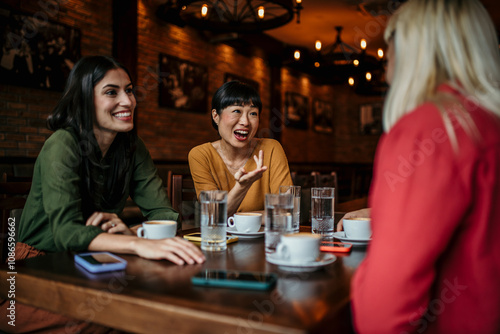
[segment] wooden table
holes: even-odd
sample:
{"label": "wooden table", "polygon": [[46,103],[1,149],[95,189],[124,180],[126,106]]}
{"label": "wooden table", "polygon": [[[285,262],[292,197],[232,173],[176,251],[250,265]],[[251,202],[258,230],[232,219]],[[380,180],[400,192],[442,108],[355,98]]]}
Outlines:
{"label": "wooden table", "polygon": [[[92,275],[75,266],[72,252],[56,253],[16,262],[16,302],[24,303],[77,318],[132,332],[149,333],[239,333],[243,334],[258,333],[352,333],[349,305],[350,280],[355,269],[365,254],[365,248],[354,248],[350,255],[338,258],[334,263],[314,272],[287,272],[265,261],[264,238],[239,241],[229,245],[226,252],[206,253],[207,261],[200,265],[177,266],[165,261],[152,261],[129,255],[121,255],[129,262],[126,271],[96,275]],[[198,287],[191,284],[190,278],[204,268],[250,271],[275,272],[280,276],[275,289],[265,292],[235,289]],[[3,264],[0,268],[0,295],[5,298],[8,289],[7,280],[10,276],[7,266]]]}

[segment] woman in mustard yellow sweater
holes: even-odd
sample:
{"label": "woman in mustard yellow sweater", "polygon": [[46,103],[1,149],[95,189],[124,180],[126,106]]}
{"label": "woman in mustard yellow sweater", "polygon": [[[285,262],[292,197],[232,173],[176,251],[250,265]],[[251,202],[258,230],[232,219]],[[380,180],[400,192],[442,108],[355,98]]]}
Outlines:
{"label": "woman in mustard yellow sweater", "polygon": [[202,144],[193,148],[189,154],[189,164],[197,194],[204,190],[228,190],[228,217],[236,212],[264,210],[264,199],[266,193],[278,193],[280,185],[292,185],[287,158],[279,142],[272,139],[266,139],[254,138],[258,128],[262,104],[259,94],[249,85],[236,81],[226,83],[217,90],[212,99],[212,124],[219,133],[221,139],[214,142]]}

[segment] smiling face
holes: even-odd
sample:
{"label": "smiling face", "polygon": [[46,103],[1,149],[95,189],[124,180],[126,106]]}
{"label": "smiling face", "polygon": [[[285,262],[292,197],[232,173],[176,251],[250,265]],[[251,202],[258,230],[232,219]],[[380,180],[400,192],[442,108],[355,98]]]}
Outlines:
{"label": "smiling face", "polygon": [[93,129],[98,142],[108,139],[112,141],[118,132],[127,132],[132,130],[134,126],[133,121],[133,115],[136,104],[136,100],[133,91],[133,87],[129,77],[125,71],[121,69],[113,69],[108,71],[101,81],[97,83],[94,89],[94,98],[95,116]]}
{"label": "smiling face", "polygon": [[243,148],[250,144],[251,141],[255,135],[259,125],[259,109],[252,104],[246,104],[242,106],[232,105],[223,109],[220,115],[217,114],[215,110],[212,110],[212,116],[214,120],[218,125],[218,130],[223,142],[235,148]]}

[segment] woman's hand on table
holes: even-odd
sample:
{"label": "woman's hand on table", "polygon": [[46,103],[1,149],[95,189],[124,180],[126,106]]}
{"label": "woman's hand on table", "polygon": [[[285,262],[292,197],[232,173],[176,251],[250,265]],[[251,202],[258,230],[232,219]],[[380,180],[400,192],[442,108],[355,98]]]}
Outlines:
{"label": "woman's hand on table", "polygon": [[96,211],[87,219],[86,226],[100,226],[102,230],[108,233],[116,234],[133,235],[133,234],[128,227],[117,215],[113,213],[101,212]]}
{"label": "woman's hand on table", "polygon": [[249,188],[253,183],[261,178],[263,173],[267,170],[267,166],[263,166],[263,152],[261,149],[259,152],[259,157],[255,156],[253,157],[256,163],[257,167],[252,172],[247,172],[244,167],[241,168],[235,173],[234,178],[241,186]]}
{"label": "woman's hand on table", "polygon": [[199,248],[188,241],[178,237],[162,239],[157,240],[137,238],[135,250],[137,255],[144,258],[157,260],[166,259],[178,265],[189,264],[202,263],[205,261],[205,257]]}
{"label": "woman's hand on table", "polygon": [[343,219],[348,218],[369,218],[370,216],[370,208],[366,208],[358,210],[349,212],[345,214],[339,222],[337,226],[337,231],[343,231]]}

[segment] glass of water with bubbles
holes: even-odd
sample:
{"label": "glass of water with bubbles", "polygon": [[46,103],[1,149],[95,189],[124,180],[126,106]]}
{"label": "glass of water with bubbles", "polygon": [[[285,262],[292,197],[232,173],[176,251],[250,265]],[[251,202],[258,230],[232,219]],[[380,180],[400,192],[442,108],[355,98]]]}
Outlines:
{"label": "glass of water with bubbles", "polygon": [[311,211],[312,229],[312,233],[321,234],[322,238],[329,238],[333,237],[334,229],[334,188],[330,187],[322,187],[318,188],[311,188]]}
{"label": "glass of water with bubbles", "polygon": [[226,240],[227,208],[227,191],[213,190],[211,191],[202,191],[200,194],[201,218],[200,222],[201,230],[201,249],[207,251],[223,251],[227,249]]}

